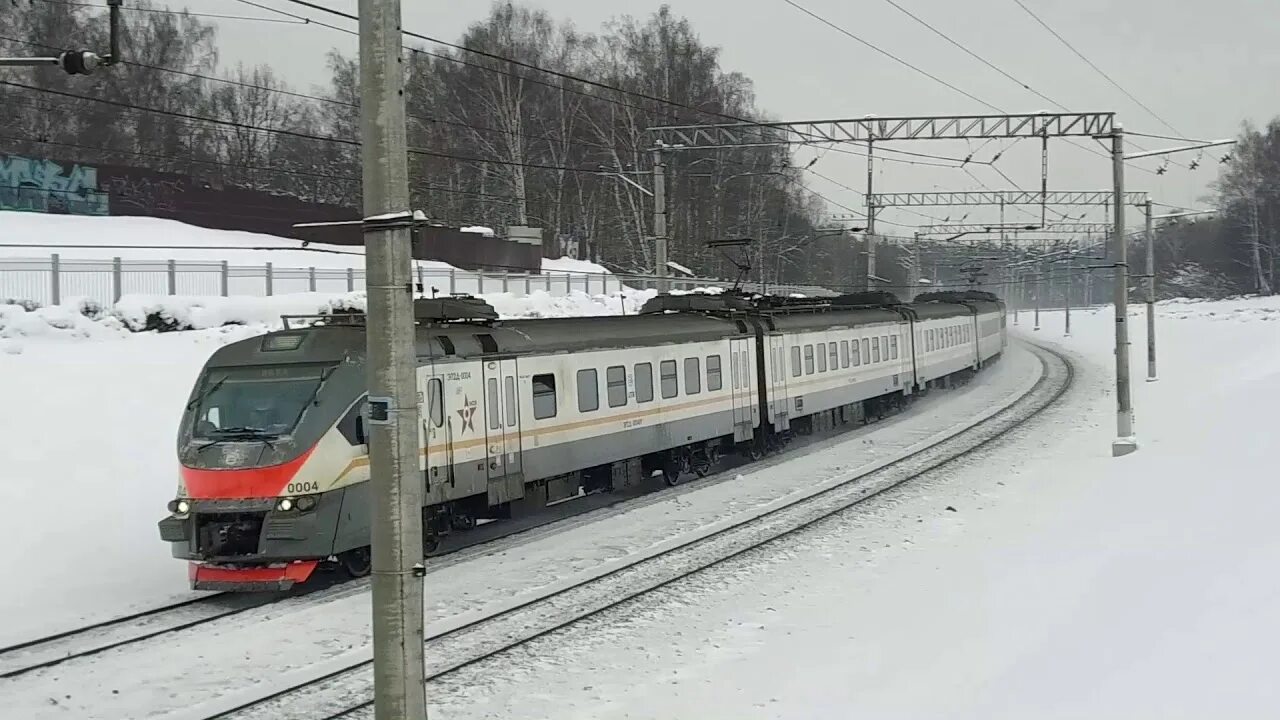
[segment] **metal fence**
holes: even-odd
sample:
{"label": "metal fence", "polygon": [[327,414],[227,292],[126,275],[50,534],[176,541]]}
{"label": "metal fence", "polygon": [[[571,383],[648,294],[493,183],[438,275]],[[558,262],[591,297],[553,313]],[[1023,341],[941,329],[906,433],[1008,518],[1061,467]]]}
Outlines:
{"label": "metal fence", "polygon": [[[224,262],[161,260],[73,260],[54,253],[46,258],[0,258],[0,300],[23,300],[54,306],[69,298],[84,297],[108,305],[129,294],[197,296],[266,296],[307,292],[338,293],[362,290],[365,278],[363,268],[280,267],[268,262],[262,265],[234,265]],[[577,291],[607,295],[629,288],[644,289],[657,287],[658,278],[649,276],[545,270],[540,274],[443,269],[415,263],[415,277],[423,292],[443,294],[465,293],[474,295],[502,292],[525,295],[540,291],[562,296]],[[698,278],[668,278],[673,290],[690,290],[701,287],[731,287],[732,282]],[[783,285],[766,288],[773,293],[831,294],[823,288]],[[744,290],[756,291],[756,284],[744,284]]]}

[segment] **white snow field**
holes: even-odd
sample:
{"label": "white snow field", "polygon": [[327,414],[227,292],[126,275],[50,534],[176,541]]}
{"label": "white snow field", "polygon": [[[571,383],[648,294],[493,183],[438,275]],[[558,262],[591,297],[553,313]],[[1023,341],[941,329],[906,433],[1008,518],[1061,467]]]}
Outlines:
{"label": "white snow field", "polygon": [[[1280,497],[1266,445],[1265,420],[1280,399],[1280,298],[1160,304],[1161,381],[1144,384],[1142,309],[1132,314],[1138,453],[1113,459],[1112,317],[1108,308],[1073,312],[1074,338],[1061,338],[1062,313],[1044,312],[1036,334],[1024,312],[1016,329],[1033,340],[1061,344],[1077,359],[1077,382],[1060,405],[943,476],[887,494],[784,540],[458,673],[428,689],[434,718],[780,718],[1273,717],[1280,689],[1272,680],[1280,625],[1280,534],[1273,519]],[[10,411],[0,421],[0,444],[12,471],[0,485],[23,577],[0,586],[0,643],[32,638],[187,595],[184,564],[171,559],[154,526],[173,490],[173,427],[199,363],[219,343],[262,330],[258,325],[169,334],[129,334],[72,317],[68,328],[21,336],[22,353],[0,355],[0,394]],[[940,394],[883,424],[776,458],[733,477],[709,478],[461,563],[440,565],[427,574],[428,634],[545,592],[873,466],[1026,390],[1040,370],[1030,353],[1015,346],[1001,363],[963,390]],[[369,596],[358,583],[347,591],[293,599],[175,634],[0,681],[7,712],[23,718],[198,718],[369,653]]]}
{"label": "white snow field", "polygon": [[[67,259],[90,260],[110,260],[116,256],[128,261],[168,260],[218,262],[226,260],[233,265],[259,265],[269,261],[280,267],[364,268],[363,247],[310,244],[311,250],[302,250],[300,240],[258,233],[208,229],[168,219],[147,217],[97,217],[5,211],[0,211],[0,258],[46,258],[55,251]],[[609,270],[597,264],[569,258],[545,258],[542,264],[543,270],[564,273],[609,274]],[[451,269],[448,263],[416,260],[426,268]],[[480,232],[489,228],[466,228],[470,231]]]}
{"label": "white snow field", "polygon": [[[176,488],[176,430],[181,411],[203,362],[221,345],[278,327],[281,313],[314,313],[338,298],[363,307],[362,293],[340,296],[306,294],[260,298],[129,298],[117,307],[124,321],[111,317],[90,321],[73,306],[44,307],[30,312],[14,305],[0,305],[0,396],[6,411],[0,414],[0,450],[6,469],[0,479],[0,505],[12,513],[10,542],[15,557],[25,558],[22,583],[0,583],[0,618],[23,618],[23,622],[0,622],[0,646],[165,604],[186,593],[186,564],[172,560],[155,527]],[[623,299],[634,314],[653,291],[618,296],[484,295],[503,317],[558,317],[616,314]],[[122,323],[140,321],[144,312],[159,307],[171,316],[208,329],[169,333],[130,333]],[[220,326],[232,319],[247,325]]]}
{"label": "white snow field", "polygon": [[[533,598],[586,577],[594,577],[627,560],[649,555],[670,543],[702,535],[717,527],[880,464],[931,438],[967,424],[990,406],[1023,394],[1040,375],[1040,363],[1024,348],[1012,348],[1007,359],[963,389],[934,395],[892,420],[739,470],[633,501],[601,514],[596,522],[570,523],[558,531],[535,533],[462,563],[428,565],[427,633],[432,634]],[[81,718],[205,718],[283,684],[310,677],[369,655],[369,595],[361,583],[332,592],[292,599],[209,623],[192,632],[173,634],[0,681],[0,692],[9,697],[9,708],[28,719],[72,715]],[[138,506],[122,517],[138,545],[149,542],[155,569],[139,568],[151,587],[138,586],[139,597],[185,586],[185,577],[165,585],[159,573],[168,551],[156,537],[154,525],[172,484],[157,482],[153,500],[130,488]],[[39,619],[44,611],[12,604],[5,611]]]}
{"label": "white snow field", "polygon": [[1062,404],[940,479],[904,488],[786,540],[482,664],[428,689],[435,718],[781,718],[809,720],[831,718],[1274,718],[1280,697],[1274,670],[1280,663],[1280,531],[1271,416],[1280,404],[1280,297],[1237,301],[1162,303],[1159,307],[1160,380],[1145,384],[1145,324],[1139,307],[1132,316],[1138,453],[1119,459],[1109,456],[1114,431],[1113,318],[1110,308],[1073,313],[1073,338],[1062,338],[1062,312],[1042,313],[1042,330],[1030,333],[1030,313],[1020,316],[1020,334],[1067,348],[1077,359],[1077,381]]}

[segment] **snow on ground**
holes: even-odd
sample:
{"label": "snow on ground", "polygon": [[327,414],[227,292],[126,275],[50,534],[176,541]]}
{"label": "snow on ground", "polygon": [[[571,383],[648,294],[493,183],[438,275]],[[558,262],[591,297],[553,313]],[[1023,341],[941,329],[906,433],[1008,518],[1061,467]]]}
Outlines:
{"label": "snow on ground", "polygon": [[[0,506],[12,509],[17,557],[39,558],[23,583],[0,585],[0,617],[25,617],[26,623],[0,623],[0,645],[164,604],[186,591],[185,565],[171,559],[154,528],[177,485],[175,440],[179,415],[202,364],[219,345],[279,327],[282,314],[312,314],[338,307],[364,308],[364,293],[341,294],[303,293],[268,297],[205,297],[127,296],[108,311],[86,308],[81,301],[33,309],[0,304],[0,397],[9,410],[0,421],[0,449],[8,469],[0,479]],[[628,291],[605,296],[575,292],[562,296],[536,291],[529,295],[484,294],[502,318],[601,316],[637,312],[655,291]],[[144,326],[150,312],[198,330],[162,334],[130,332]],[[39,614],[19,611],[40,606]]]}
{"label": "snow on ground", "polygon": [[[528,599],[532,594],[601,573],[619,563],[730,522],[883,463],[909,447],[967,422],[993,404],[1018,396],[1035,381],[1040,365],[1027,351],[1014,348],[1006,360],[962,390],[940,393],[890,421],[788,453],[756,466],[641,498],[590,522],[533,537],[501,551],[460,564],[428,565],[427,630],[429,634]],[[140,717],[170,713],[169,718],[204,717],[270,685],[315,672],[315,667],[367,655],[369,644],[369,595],[357,589],[318,605],[305,598],[249,612],[197,632],[119,650],[26,675],[7,689],[11,708],[30,720],[69,713],[85,718]],[[136,519],[118,529],[152,548],[135,547],[134,553],[151,552],[159,565],[168,552],[155,534],[154,518],[144,508],[131,510]],[[151,503],[161,510],[172,483],[162,483]],[[145,506],[143,494],[131,485],[123,490]],[[58,708],[48,706],[49,696],[59,697]],[[73,687],[72,698],[63,698],[65,687]],[[161,587],[159,572],[149,582]],[[43,615],[28,608],[25,615]]]}
{"label": "snow on ground", "polygon": [[653,597],[544,639],[430,689],[434,718],[891,718],[1271,718],[1280,702],[1274,669],[1280,661],[1280,536],[1275,518],[1280,498],[1271,443],[1271,417],[1280,400],[1280,298],[1163,304],[1158,329],[1161,379],[1148,385],[1144,378],[1145,324],[1139,308],[1133,315],[1137,454],[1114,459],[1113,317],[1109,308],[1073,312],[1073,337],[1063,339],[1061,312],[1043,312],[1040,332],[1030,333],[1029,314],[1022,314],[1019,332],[1066,348],[1078,357],[1078,381],[1063,403],[1017,434],[936,480],[913,485],[772,546],[670,587]]}
{"label": "snow on ground", "polygon": [[[200,366],[219,344],[256,331],[250,328],[233,327],[210,332],[131,335],[120,341],[79,341],[54,333],[27,339],[21,355],[0,353],[0,394],[6,411],[0,414],[0,449],[6,469],[0,477],[0,506],[6,509],[6,535],[16,573],[0,589],[0,645],[121,615],[139,606],[153,607],[187,594],[185,569],[158,540],[156,526],[176,488],[176,430],[181,411]],[[0,339],[0,349],[12,348],[15,340]]]}
{"label": "snow on ground", "polygon": [[[165,260],[217,262],[225,261],[234,266],[260,266],[270,261],[277,267],[345,269],[364,267],[363,247],[311,243],[308,250],[300,249],[303,241],[258,233],[208,229],[168,219],[145,217],[97,217],[4,211],[0,211],[0,258],[26,258],[47,259],[51,253],[59,253],[63,260],[110,260],[116,256],[128,261],[161,261]],[[609,274],[609,270],[599,265],[569,258],[549,259],[543,261],[543,269],[547,272]],[[428,270],[449,270],[449,264],[433,261],[414,261]],[[77,247],[18,247],[14,245],[71,246]],[[492,229],[475,227],[467,230],[479,232]]]}

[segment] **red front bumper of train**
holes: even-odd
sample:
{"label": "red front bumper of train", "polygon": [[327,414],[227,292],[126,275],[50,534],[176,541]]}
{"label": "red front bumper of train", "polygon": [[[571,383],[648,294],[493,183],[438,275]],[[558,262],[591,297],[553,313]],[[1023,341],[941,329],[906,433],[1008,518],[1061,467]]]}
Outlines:
{"label": "red front bumper of train", "polygon": [[295,584],[304,582],[311,576],[318,564],[319,560],[307,560],[252,566],[230,566],[193,562],[189,563],[189,578],[192,589],[218,591],[281,591],[290,589]]}

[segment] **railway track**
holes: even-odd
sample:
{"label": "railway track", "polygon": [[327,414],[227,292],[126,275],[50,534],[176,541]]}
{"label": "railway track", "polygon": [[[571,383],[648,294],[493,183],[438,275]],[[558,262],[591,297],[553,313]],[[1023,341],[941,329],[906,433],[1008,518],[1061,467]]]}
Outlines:
{"label": "railway track", "polygon": [[0,648],[0,678],[12,678],[34,670],[50,667],[69,660],[90,656],[104,651],[200,625],[244,612],[277,600],[278,596],[252,596],[220,594],[196,598],[150,610],[144,611]]}
{"label": "railway track", "polygon": [[[791,535],[884,492],[960,460],[1020,427],[1057,401],[1070,387],[1075,373],[1067,358],[1055,351],[1033,345],[1043,369],[1040,379],[1023,395],[976,418],[974,423],[940,438],[928,439],[899,457],[869,471],[816,488],[808,495],[753,515],[707,528],[703,533],[655,545],[647,555],[624,558],[589,575],[546,590],[541,596],[520,602],[483,617],[460,620],[426,638],[427,681],[436,680],[621,605],[694,574]],[[362,658],[343,662],[271,693],[243,699],[228,697],[221,708],[205,707],[198,716],[210,720],[245,720],[252,718],[327,720],[372,717],[372,662],[364,652]]]}

